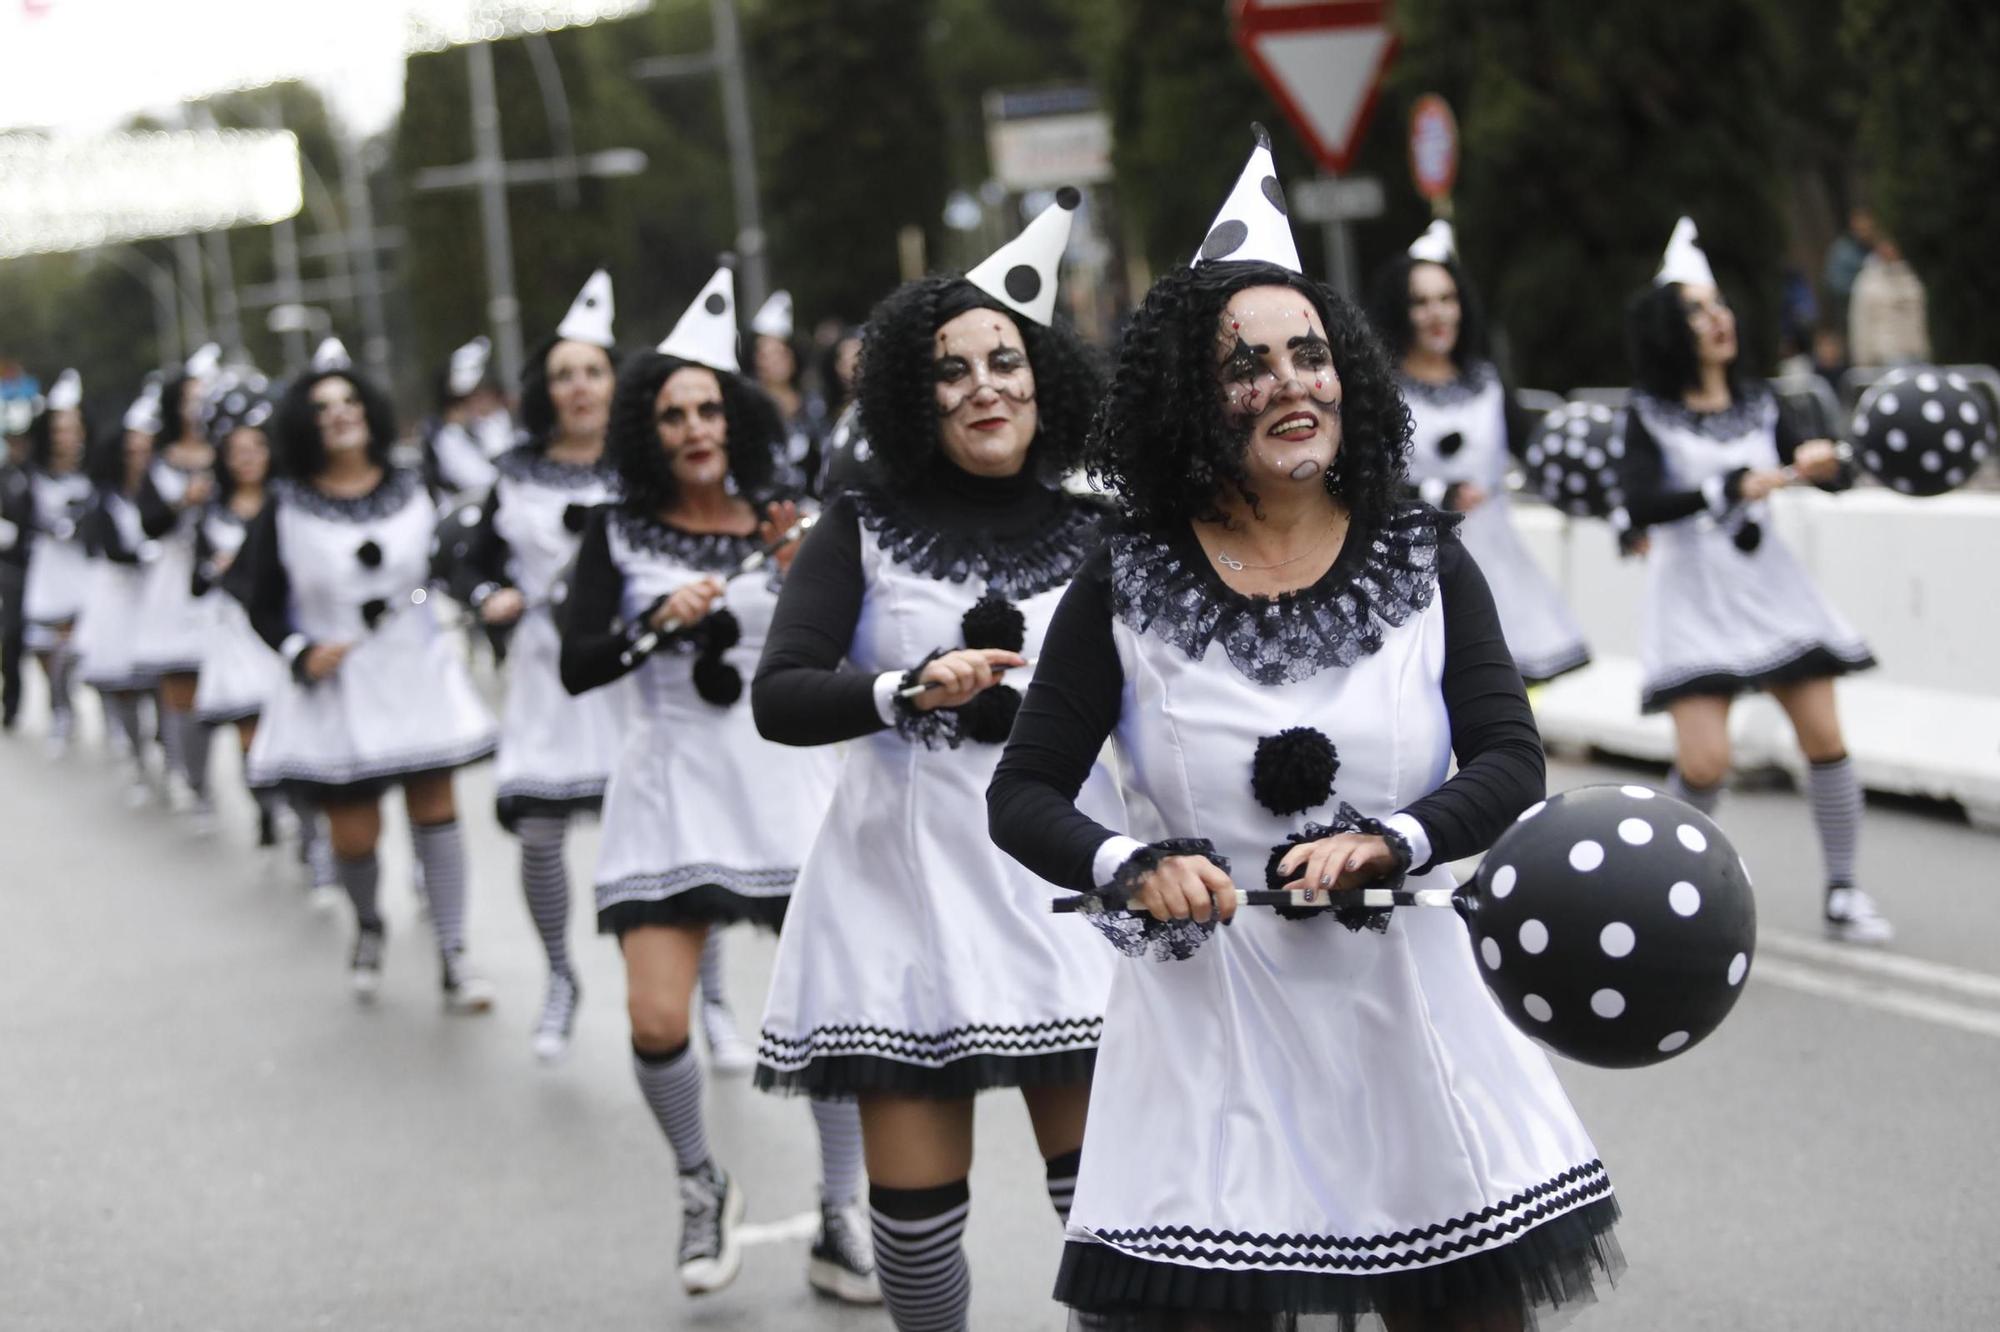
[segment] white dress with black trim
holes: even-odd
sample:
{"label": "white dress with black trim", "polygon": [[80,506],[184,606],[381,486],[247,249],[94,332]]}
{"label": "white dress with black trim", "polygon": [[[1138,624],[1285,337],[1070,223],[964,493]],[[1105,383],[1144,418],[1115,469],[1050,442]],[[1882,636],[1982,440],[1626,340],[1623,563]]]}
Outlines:
{"label": "white dress with black trim", "polygon": [[541,449],[523,446],[500,456],[473,556],[489,580],[472,593],[475,606],[501,586],[513,586],[528,606],[513,628],[507,656],[506,690],[495,770],[498,818],[505,828],[527,814],[561,815],[600,808],[610,771],[625,740],[633,701],[631,686],[616,683],[573,697],[561,685],[557,602],[567,593],[566,581],[592,510],[617,498],[616,473],[607,465],[573,465],[550,459]]}
{"label": "white dress with black trim", "polygon": [[1458,532],[1486,576],[1512,653],[1524,679],[1534,684],[1586,666],[1591,656],[1580,626],[1550,579],[1539,566],[1516,529],[1507,484],[1514,430],[1506,386],[1493,365],[1484,361],[1472,363],[1462,377],[1448,384],[1431,384],[1399,374],[1398,381],[1414,422],[1408,473],[1426,502],[1447,509],[1454,486],[1471,483],[1485,492],[1485,501],[1464,515]]}
{"label": "white dress with black trim", "polygon": [[[775,563],[731,577],[762,546],[758,535],[695,534],[618,507],[596,511],[579,554],[564,648],[564,683],[598,692],[629,670],[637,695],[604,799],[602,837],[595,876],[599,929],[611,934],[642,925],[688,925],[749,920],[774,928],[783,921],[800,864],[831,798],[837,759],[831,751],[787,749],[758,735],[745,687],[762,648],[778,595]],[[720,609],[633,664],[650,610],[678,589],[706,575],[728,581]]]}
{"label": "white dress with black trim", "polygon": [[56,476],[37,470],[30,474],[32,518],[35,527],[22,594],[25,645],[30,651],[49,652],[58,645],[58,628],[78,619],[86,603],[93,580],[82,532],[83,516],[92,499],[93,485],[84,473],[74,472]]}
{"label": "white dress with black trim", "polygon": [[[967,709],[919,713],[894,701],[897,687],[930,655],[964,646],[1013,648],[1033,662],[1050,616],[1076,568],[1099,542],[1100,513],[1024,477],[986,483],[952,470],[967,523],[939,524],[915,502],[876,491],[853,492],[831,503],[794,564],[782,616],[794,626],[783,645],[775,632],[757,681],[757,713],[764,732],[798,745],[846,741],[837,792],[804,867],[777,955],[759,1043],[758,1086],[829,1098],[876,1091],[958,1098],[991,1087],[1078,1083],[1088,1079],[1101,1027],[1112,959],[1094,939],[1049,914],[1047,887],[993,846],[986,834],[981,806],[1013,713],[986,709],[1017,698],[1031,671],[1014,671]],[[1103,818],[1118,818],[1119,799],[1108,771],[1093,770],[1081,800]],[[978,528],[988,510],[998,521],[1030,514],[1031,526],[998,534]],[[772,670],[794,663],[804,683],[793,689]],[[814,684],[846,696],[837,706],[816,696]],[[980,641],[990,621],[1009,642]]]}
{"label": "white dress with black trim", "polygon": [[[1245,906],[1226,929],[1107,913],[1061,918],[1071,930],[1120,945],[1057,1299],[1111,1316],[1091,1328],[1149,1328],[1168,1310],[1335,1315],[1343,1328],[1372,1312],[1581,1300],[1593,1268],[1615,1269],[1614,1204],[1604,1167],[1541,1049],[1511,1026],[1483,984],[1464,921],[1442,906],[1283,915]],[[1453,887],[1445,861],[1481,851],[1543,789],[1539,737],[1475,562],[1449,535],[1451,519],[1417,504],[1350,538],[1335,566],[1313,586],[1274,600],[1245,598],[1220,582],[1192,534],[1117,533],[1078,577],[1050,632],[1040,669],[1050,688],[1031,690],[990,797],[994,838],[1062,887],[1116,898],[1155,857],[1198,850],[1221,859],[1239,888],[1275,887],[1275,862],[1293,843],[1351,829],[1382,834],[1410,850],[1409,888]],[[1128,837],[1070,807],[1075,776],[1108,731],[1120,764]]]}
{"label": "white dress with black trim", "polygon": [[145,558],[153,549],[144,534],[140,512],[133,500],[120,493],[100,489],[91,499],[81,523],[90,557],[83,605],[78,615],[72,646],[78,657],[78,678],[101,693],[149,690],[157,684],[157,673],[139,661],[137,625],[143,612],[150,578],[150,567]]}
{"label": "white dress with black trim", "polygon": [[1642,710],[1652,713],[1685,696],[1727,696],[1799,680],[1837,676],[1876,664],[1867,643],[1821,593],[1774,529],[1767,501],[1739,502],[1734,487],[1743,470],[1776,468],[1788,464],[1798,443],[1771,392],[1758,386],[1726,410],[1702,414],[1635,390],[1623,423],[1626,452],[1621,464],[1628,510],[1650,533],[1647,596],[1641,622]]}
{"label": "white dress with black trim", "polygon": [[149,566],[144,606],[136,627],[138,661],[158,675],[195,674],[199,669],[214,622],[214,603],[194,592],[196,531],[203,507],[177,508],[196,474],[177,467],[158,457],[150,465],[139,503],[155,555]]}
{"label": "white dress with black trim", "polygon": [[[419,601],[411,594],[428,586],[436,513],[418,474],[396,469],[366,496],[334,499],[308,482],[277,481],[225,583],[243,601],[260,636],[283,655],[292,673],[266,707],[247,763],[253,784],[296,784],[323,798],[362,798],[412,775],[456,768],[492,755],[496,738],[494,721],[479,697],[453,638],[441,629],[429,598]],[[309,683],[298,668],[303,652],[314,643],[353,645],[329,678]]]}
{"label": "white dress with black trim", "polygon": [[193,713],[203,722],[214,726],[257,718],[270,698],[287,683],[284,660],[257,635],[243,606],[215,584],[217,562],[228,563],[239,555],[247,534],[247,522],[223,503],[206,505],[198,519],[195,576],[205,590],[201,599],[211,618],[211,627],[205,637]]}

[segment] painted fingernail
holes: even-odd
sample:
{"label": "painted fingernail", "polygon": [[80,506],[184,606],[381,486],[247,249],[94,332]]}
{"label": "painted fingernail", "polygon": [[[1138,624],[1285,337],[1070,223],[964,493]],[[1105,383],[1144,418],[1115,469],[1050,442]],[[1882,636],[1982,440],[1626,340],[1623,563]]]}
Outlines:
{"label": "painted fingernail", "polygon": [[1320,881],[1321,887],[1331,887],[1334,877],[1330,874],[1322,874]]}

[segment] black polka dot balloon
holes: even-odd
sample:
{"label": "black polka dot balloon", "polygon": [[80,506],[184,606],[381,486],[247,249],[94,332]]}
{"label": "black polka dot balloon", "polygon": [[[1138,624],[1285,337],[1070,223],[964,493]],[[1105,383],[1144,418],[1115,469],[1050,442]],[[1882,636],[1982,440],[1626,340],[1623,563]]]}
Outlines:
{"label": "black polka dot balloon", "polygon": [[1853,417],[1850,434],[1856,459],[1873,477],[1904,494],[1929,497],[1945,493],[1963,485],[2000,445],[2000,435],[1986,399],[1961,375],[1929,366],[1911,366],[1894,369],[1864,394]]}
{"label": "black polka dot balloon", "polygon": [[1720,829],[1698,810],[1647,787],[1602,785],[1571,790],[1530,808],[1495,844],[1476,876],[1471,928],[1481,976],[1515,1026],[1571,1059],[1603,1067],[1635,1067],[1662,1061],[1699,1043],[1721,1023],[1741,993],[1755,951],[1755,904],[1747,869]]}
{"label": "black polka dot balloon", "polygon": [[1547,414],[1535,429],[1522,455],[1529,484],[1550,504],[1574,516],[1605,518],[1624,506],[1617,466],[1625,451],[1615,412],[1601,404],[1570,403]]}

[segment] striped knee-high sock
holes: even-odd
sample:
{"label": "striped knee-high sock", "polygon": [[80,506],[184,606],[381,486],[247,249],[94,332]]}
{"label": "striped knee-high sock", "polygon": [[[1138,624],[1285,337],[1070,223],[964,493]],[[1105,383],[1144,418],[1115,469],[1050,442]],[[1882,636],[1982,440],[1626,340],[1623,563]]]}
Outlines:
{"label": "striped knee-high sock", "polygon": [[962,1332],[966,1327],[971,1281],[961,1239],[969,1213],[969,1186],[964,1180],[925,1189],[896,1189],[870,1185],[871,1228],[879,1282],[884,1301],[898,1332]]}
{"label": "striped knee-high sock", "polygon": [[126,739],[130,749],[130,756],[134,765],[144,766],[144,743],[139,703],[136,695],[120,692],[105,695],[103,702],[105,711],[110,722]]}
{"label": "striped knee-high sock", "polygon": [[433,929],[440,951],[448,956],[463,952],[466,896],[464,846],[458,821],[454,819],[441,823],[413,828],[413,838],[429,904]]}
{"label": "striped knee-high sock", "polygon": [[703,1114],[704,1079],[701,1063],[692,1053],[689,1043],[685,1041],[671,1051],[653,1053],[634,1048],[634,1072],[644,1097],[675,1154],[680,1174],[694,1173],[709,1163],[710,1155]]}
{"label": "striped knee-high sock", "polygon": [[295,788],[285,794],[298,822],[298,852],[300,861],[309,868],[312,885],[316,887],[335,882],[334,861],[330,840],[321,824],[321,810],[312,800]]}
{"label": "striped knee-high sock", "polygon": [[1066,1225],[1069,1218],[1081,1156],[1081,1149],[1077,1148],[1045,1159],[1048,1196],[1060,1220]]}
{"label": "striped knee-high sock", "polygon": [[1844,755],[1837,759],[1809,764],[1806,787],[1822,851],[1828,886],[1852,886],[1854,881],[1856,852],[1864,804],[1863,792],[1848,757]]}
{"label": "striped knee-high sock", "polygon": [[1697,787],[1687,782],[1677,767],[1669,771],[1667,782],[1667,794],[1688,804],[1704,814],[1712,816],[1719,802],[1722,787],[1720,783],[1711,786]]}
{"label": "striped knee-high sock", "polygon": [[514,826],[520,842],[522,887],[531,918],[540,937],[552,973],[569,975],[571,963],[567,948],[567,929],[570,901],[570,886],[563,854],[568,823],[564,817],[532,816],[517,819]]}
{"label": "striped knee-high sock", "polygon": [[165,773],[170,778],[177,775],[186,778],[186,738],[182,723],[186,715],[165,707],[164,703],[155,702],[158,713],[157,724],[165,760]]}
{"label": "striped knee-high sock", "polygon": [[382,925],[377,903],[379,879],[379,863],[376,855],[372,851],[361,858],[335,857],[335,875],[353,904],[357,925],[364,930],[379,930]]}
{"label": "striped knee-high sock", "polygon": [[198,797],[206,797],[214,728],[191,713],[179,713],[179,724],[182,735],[182,750],[183,772],[190,790]]}
{"label": "striped knee-high sock", "polygon": [[723,960],[722,925],[709,927],[700,957],[698,976],[700,995],[703,1003],[726,1005],[728,1001],[723,984]]}
{"label": "striped knee-high sock", "polygon": [[858,1200],[863,1168],[863,1150],[858,1105],[853,1102],[814,1100],[810,1102],[818,1138],[821,1167],[821,1198],[827,1205],[844,1207]]}
{"label": "striped knee-high sock", "polygon": [[66,732],[70,725],[74,709],[73,684],[77,655],[65,645],[50,653],[45,659],[45,673],[50,693],[51,718]]}

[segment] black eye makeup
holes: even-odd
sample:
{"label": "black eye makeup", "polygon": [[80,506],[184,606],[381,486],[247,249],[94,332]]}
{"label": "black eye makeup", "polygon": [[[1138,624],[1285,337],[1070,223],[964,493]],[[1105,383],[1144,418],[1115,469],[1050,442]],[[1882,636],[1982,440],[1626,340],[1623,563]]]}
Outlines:
{"label": "black eye makeup", "polygon": [[965,377],[970,371],[970,366],[964,357],[952,355],[939,358],[934,362],[934,380],[939,383],[953,383]]}

